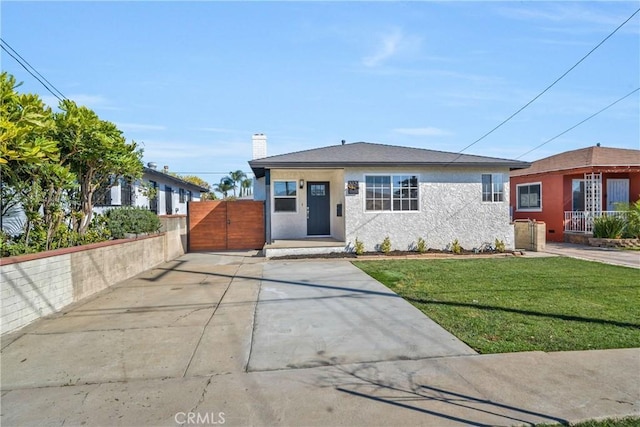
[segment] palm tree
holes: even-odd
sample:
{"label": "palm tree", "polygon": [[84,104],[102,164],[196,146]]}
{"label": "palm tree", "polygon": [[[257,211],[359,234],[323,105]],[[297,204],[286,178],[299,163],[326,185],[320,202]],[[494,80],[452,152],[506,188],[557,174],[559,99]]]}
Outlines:
{"label": "palm tree", "polygon": [[228,177],[232,182],[234,196],[236,196],[236,188],[238,188],[238,184],[240,184],[245,177],[246,179],[246,174],[241,170],[238,170],[230,172]]}
{"label": "palm tree", "polygon": [[251,194],[252,183],[252,179],[250,178],[246,178],[241,181],[241,197],[244,196],[242,195],[247,196]]}
{"label": "palm tree", "polygon": [[234,189],[234,196],[235,194],[235,189],[234,184],[230,177],[225,177],[221,178],[220,183],[215,186],[214,190],[221,193],[223,196],[223,198],[227,198],[228,192],[232,189]]}

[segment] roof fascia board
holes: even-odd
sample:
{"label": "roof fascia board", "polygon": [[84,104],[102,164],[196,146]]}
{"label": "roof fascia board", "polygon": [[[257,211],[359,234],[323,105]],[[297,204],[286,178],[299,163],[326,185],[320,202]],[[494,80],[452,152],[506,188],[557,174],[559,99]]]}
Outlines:
{"label": "roof fascia board", "polygon": [[205,188],[173,176],[169,174],[145,167],[144,170],[144,174],[149,175],[175,183],[180,185],[188,189],[195,189],[200,192],[209,192],[209,190]]}
{"label": "roof fascia board", "polygon": [[513,169],[522,169],[530,167],[530,163],[522,162],[510,162],[452,162],[448,163],[440,162],[404,162],[400,163],[380,162],[344,162],[339,164],[326,162],[277,162],[273,163],[249,164],[254,169],[307,169],[311,168],[338,169],[343,169],[346,167],[388,167],[418,166],[441,167],[459,166],[462,167],[500,167]]}

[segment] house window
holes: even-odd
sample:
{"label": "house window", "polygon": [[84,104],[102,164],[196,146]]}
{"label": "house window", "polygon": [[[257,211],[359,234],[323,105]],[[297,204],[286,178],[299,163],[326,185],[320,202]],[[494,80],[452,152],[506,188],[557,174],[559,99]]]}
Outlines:
{"label": "house window", "polygon": [[186,198],[185,195],[185,190],[182,188],[180,188],[179,191],[179,203],[185,203]]}
{"label": "house window", "polygon": [[187,201],[192,201],[192,192],[189,190],[187,190]]}
{"label": "house window", "polygon": [[297,181],[274,181],[274,212],[296,212],[297,200]]}
{"label": "house window", "polygon": [[391,176],[365,176],[366,188],[366,198],[365,207],[366,211],[419,211],[418,183],[418,179],[416,175],[395,175]]}
{"label": "house window", "polygon": [[310,184],[310,192],[312,196],[325,196],[326,189],[326,185],[324,184]]}
{"label": "house window", "polygon": [[127,180],[123,179],[120,181],[121,197],[121,206],[132,206],[133,202],[133,195],[134,195],[132,187],[132,183]]}
{"label": "house window", "polygon": [[482,202],[502,202],[504,199],[504,191],[503,174],[482,174]]}
{"label": "house window", "polygon": [[157,182],[153,181],[149,181],[149,185],[151,188],[152,197],[149,200],[149,209],[153,212],[157,214],[158,212],[158,186]]}
{"label": "house window", "polygon": [[531,184],[525,184],[517,185],[517,209],[525,211],[528,210],[541,210],[541,183],[535,183]]}
{"label": "house window", "polygon": [[111,197],[111,186],[110,185],[106,186],[102,186],[96,190],[93,194],[93,204],[96,206],[108,206],[112,204]]}
{"label": "house window", "polygon": [[585,181],[582,179],[572,179],[572,211],[585,211]]}
{"label": "house window", "polygon": [[172,215],[173,213],[173,192],[171,187],[165,185],[165,191],[164,189],[165,197],[165,210],[167,215]]}

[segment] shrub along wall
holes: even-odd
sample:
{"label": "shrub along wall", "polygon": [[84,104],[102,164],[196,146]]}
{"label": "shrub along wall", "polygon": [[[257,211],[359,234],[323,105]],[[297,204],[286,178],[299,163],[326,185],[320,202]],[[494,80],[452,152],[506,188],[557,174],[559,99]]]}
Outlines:
{"label": "shrub along wall", "polygon": [[76,302],[160,264],[178,257],[185,253],[186,231],[186,216],[172,216],[166,218],[162,217],[163,233],[134,239],[117,240],[39,253],[0,259],[0,265],[2,310],[0,324],[2,334],[13,332],[42,317],[59,311],[71,303]]}

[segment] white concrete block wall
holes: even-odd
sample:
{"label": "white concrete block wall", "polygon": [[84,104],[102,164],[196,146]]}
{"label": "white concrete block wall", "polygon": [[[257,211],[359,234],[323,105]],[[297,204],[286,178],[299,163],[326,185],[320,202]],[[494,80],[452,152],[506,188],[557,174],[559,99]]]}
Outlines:
{"label": "white concrete block wall", "polygon": [[[363,242],[367,251],[375,251],[386,236],[389,236],[393,250],[410,250],[421,236],[429,248],[444,249],[456,238],[464,249],[472,249],[486,243],[493,244],[496,238],[504,241],[508,250],[514,248],[514,232],[509,216],[509,201],[508,170],[467,169],[450,167],[419,169],[406,168],[380,169],[350,168],[345,173],[345,181],[356,180],[360,182],[359,195],[345,195],[346,221],[346,244],[354,244],[356,238]],[[401,174],[416,174],[419,178],[419,201],[420,211],[396,212],[365,212],[365,196],[366,192],[365,175],[373,173],[394,175]],[[502,172],[504,176],[504,202],[482,202],[481,174]]]}
{"label": "white concrete block wall", "polygon": [[173,222],[166,233],[148,238],[84,250],[80,248],[64,254],[12,263],[0,266],[0,294],[1,298],[0,331],[3,334],[18,330],[41,317],[57,312],[73,302],[78,301],[117,283],[172,259],[184,253],[183,246],[186,239],[186,218],[171,218]]}
{"label": "white concrete block wall", "polygon": [[73,302],[74,295],[71,278],[70,255],[68,254],[52,258],[40,259],[2,266],[0,272],[1,279],[2,309],[2,333],[17,329],[41,317],[55,312]]}

